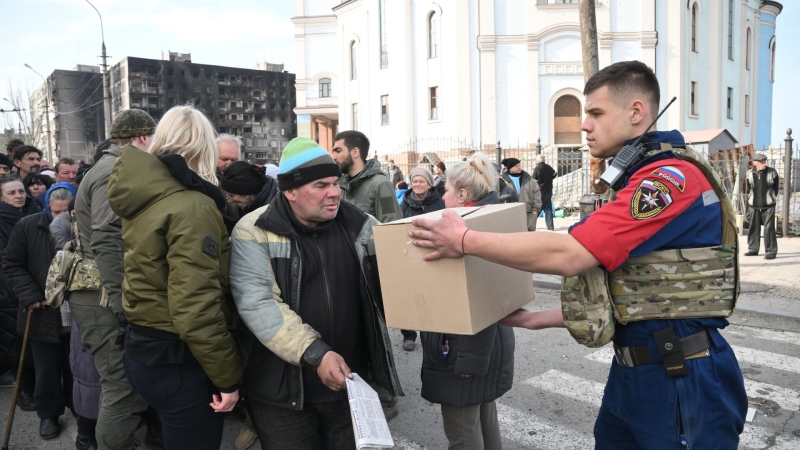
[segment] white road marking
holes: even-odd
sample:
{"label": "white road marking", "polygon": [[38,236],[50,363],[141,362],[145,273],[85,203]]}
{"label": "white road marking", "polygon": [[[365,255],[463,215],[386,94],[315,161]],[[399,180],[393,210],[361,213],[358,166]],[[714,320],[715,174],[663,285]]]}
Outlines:
{"label": "white road marking", "polygon": [[526,448],[533,448],[543,450],[582,450],[594,448],[594,441],[591,436],[587,436],[565,427],[551,425],[541,420],[529,413],[523,412],[506,405],[497,402],[498,420],[500,425],[503,438],[522,444]]}
{"label": "white road marking", "polygon": [[584,402],[591,404],[599,408],[602,398],[604,390],[604,384],[599,382],[590,381],[573,375],[555,370],[550,370],[523,382],[541,389]]}
{"label": "white road marking", "polygon": [[745,386],[748,397],[757,398],[761,398],[774,401],[782,408],[791,411],[800,411],[800,392],[794,390],[752,380],[745,378]]}
{"label": "white road marking", "polygon": [[720,332],[724,335],[731,335],[745,337],[749,337],[771,341],[796,345],[800,345],[800,333],[788,331],[771,330],[760,328],[741,325],[730,325]]}
{"label": "white road marking", "polygon": [[749,364],[797,373],[800,372],[800,358],[760,350],[756,350],[744,347],[733,346],[733,349],[738,361]]}

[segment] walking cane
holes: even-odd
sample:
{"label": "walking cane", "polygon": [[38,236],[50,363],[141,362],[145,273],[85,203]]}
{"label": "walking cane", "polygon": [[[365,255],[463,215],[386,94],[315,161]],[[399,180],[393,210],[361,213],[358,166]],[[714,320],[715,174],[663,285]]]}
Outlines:
{"label": "walking cane", "polygon": [[24,333],[22,347],[13,396],[12,398],[3,445],[1,450],[8,450],[11,432],[15,411],[20,385],[28,339],[33,309],[29,308],[28,311]]}

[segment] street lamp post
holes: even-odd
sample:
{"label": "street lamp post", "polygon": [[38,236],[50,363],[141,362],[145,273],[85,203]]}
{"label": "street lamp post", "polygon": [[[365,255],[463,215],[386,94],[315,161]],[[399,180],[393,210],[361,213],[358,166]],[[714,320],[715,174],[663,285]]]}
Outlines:
{"label": "street lamp post", "polygon": [[46,104],[46,114],[45,127],[47,138],[47,142],[48,158],[52,159],[53,157],[51,145],[51,139],[50,128],[49,124],[50,120],[49,110],[50,106],[50,99],[49,92],[50,94],[49,83],[47,79],[46,79],[28,64],[26,63],[23,65],[28,68],[38,75],[42,79],[45,84]]}
{"label": "street lamp post", "polygon": [[792,181],[792,149],[793,141],[791,128],[788,128],[785,140],[784,173],[783,201],[782,222],[782,234],[784,238],[788,238],[790,229],[789,224],[790,217],[789,213]]}
{"label": "street lamp post", "polygon": [[111,119],[110,84],[107,67],[107,59],[106,48],[104,40],[104,32],[103,28],[102,17],[99,11],[89,0],[85,0],[98,14],[100,18],[102,43],[102,51],[101,55],[103,72],[102,73],[103,95],[105,126],[105,137],[109,139],[112,122]]}

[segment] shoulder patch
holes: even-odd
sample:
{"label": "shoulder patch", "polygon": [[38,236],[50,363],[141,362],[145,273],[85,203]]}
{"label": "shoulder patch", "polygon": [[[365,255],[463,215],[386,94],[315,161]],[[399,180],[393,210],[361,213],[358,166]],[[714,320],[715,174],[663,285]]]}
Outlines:
{"label": "shoulder patch", "polygon": [[631,201],[631,217],[637,220],[644,220],[653,218],[657,216],[673,203],[671,192],[668,186],[660,181],[656,180],[643,180],[634,192]]}
{"label": "shoulder patch", "polygon": [[651,174],[661,178],[665,180],[675,186],[680,192],[684,191],[686,184],[685,177],[682,172],[682,171],[675,167],[671,166],[663,166],[665,167],[660,167],[654,170]]}
{"label": "shoulder patch", "polygon": [[209,233],[204,239],[202,245],[202,252],[214,258],[218,257],[219,244],[217,238]]}

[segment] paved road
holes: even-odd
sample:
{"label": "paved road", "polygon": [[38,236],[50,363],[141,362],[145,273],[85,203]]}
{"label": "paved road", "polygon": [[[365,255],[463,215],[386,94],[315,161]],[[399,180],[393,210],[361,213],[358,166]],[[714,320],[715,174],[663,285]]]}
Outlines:
{"label": "paved road", "polygon": [[[578,450],[593,448],[592,426],[598,409],[612,354],[609,348],[589,349],[576,344],[565,330],[547,330],[537,332],[517,331],[515,387],[497,402],[505,449]],[[722,332],[734,347],[745,377],[751,406],[757,409],[755,421],[746,425],[740,447],[744,449],[800,449],[800,320],[754,313],[737,312],[730,327]],[[410,450],[439,449],[447,448],[438,407],[419,398],[421,351],[403,352],[399,330],[392,332],[398,368],[406,396],[399,400],[400,415],[389,423],[398,448]],[[17,412],[11,449],[72,449],[76,431],[74,419],[60,419],[68,425],[59,439],[45,443],[38,438],[38,421],[34,413]],[[559,303],[555,291],[537,291],[537,301],[528,306],[533,309],[552,307]],[[241,423],[228,420],[222,449],[231,449]],[[0,410],[5,423],[11,389],[1,389],[0,394]],[[143,430],[137,436],[143,440]]]}

